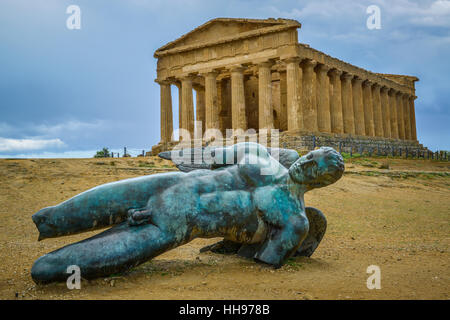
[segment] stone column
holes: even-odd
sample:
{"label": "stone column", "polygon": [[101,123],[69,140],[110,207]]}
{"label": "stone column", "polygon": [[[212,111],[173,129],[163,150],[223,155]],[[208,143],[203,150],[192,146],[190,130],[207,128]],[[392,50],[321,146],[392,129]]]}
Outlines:
{"label": "stone column", "polygon": [[192,85],[192,77],[186,76],[181,79],[182,95],[182,128],[189,131],[192,139],[194,138],[194,113]]}
{"label": "stone column", "polygon": [[396,91],[390,88],[389,93],[389,103],[390,107],[391,123],[391,138],[396,139],[400,138],[399,137],[399,133],[397,119],[397,106],[396,95]]}
{"label": "stone column", "polygon": [[384,137],[383,120],[380,91],[381,87],[379,84],[375,83],[372,87],[373,110],[374,124],[375,132],[375,136],[382,137]]}
{"label": "stone column", "polygon": [[397,92],[396,98],[397,110],[397,120],[399,135],[399,139],[405,140],[405,131],[403,113],[403,102],[402,95],[404,95],[400,92]]}
{"label": "stone column", "polygon": [[301,70],[299,66],[300,58],[296,57],[286,59],[287,88],[287,105],[288,127],[288,131],[300,129],[303,127],[303,119],[301,113],[300,105],[301,91]]}
{"label": "stone column", "polygon": [[343,121],[344,129],[344,133],[355,135],[355,122],[353,104],[352,83],[353,75],[348,73],[344,73],[341,77],[342,94],[341,92],[342,100]]}
{"label": "stone column", "polygon": [[280,131],[284,131],[288,130],[288,116],[287,111],[288,113],[287,102],[287,75],[286,70],[279,70],[280,78],[280,113],[281,111],[280,118]]}
{"label": "stone column", "polygon": [[179,126],[178,126],[180,129],[183,128],[183,124],[182,115],[183,114],[182,109],[182,92],[181,83],[182,82],[178,81],[174,84],[177,86],[178,90],[178,111],[179,123],[178,121]]}
{"label": "stone column", "polygon": [[242,66],[236,66],[231,68],[231,84],[232,106],[232,128],[235,130],[239,129],[246,130],[247,128],[246,122],[245,105],[244,82],[244,77],[243,73],[244,69]]}
{"label": "stone column", "polygon": [[173,130],[173,125],[172,104],[171,87],[169,82],[165,81],[157,81],[160,86],[160,113],[161,135],[161,142],[166,143],[171,141]]}
{"label": "stone column", "polygon": [[409,105],[409,96],[408,94],[404,94],[402,97],[403,113],[404,117],[405,137],[406,140],[412,140],[411,129],[411,123]]}
{"label": "stone column", "polygon": [[317,132],[318,130],[317,112],[316,105],[316,76],[314,70],[315,64],[316,66],[316,61],[310,59],[306,59],[301,62],[302,72],[302,95],[301,106],[303,118],[303,125],[304,129],[310,132]]}
{"label": "stone column", "polygon": [[363,82],[363,92],[364,110],[365,128],[365,132],[366,136],[375,136],[374,122],[373,117],[373,112],[372,89],[372,82],[368,80],[367,80]]}
{"label": "stone column", "polygon": [[409,100],[409,105],[411,124],[411,139],[417,141],[416,121],[415,114],[415,105],[414,101],[416,98],[415,96],[411,96]]}
{"label": "stone column", "polygon": [[272,62],[264,62],[258,65],[258,88],[259,94],[258,107],[259,129],[267,129],[269,130],[274,128],[273,110],[272,99],[272,83],[271,68],[273,64]]}
{"label": "stone column", "polygon": [[194,86],[194,88],[196,92],[196,121],[201,121],[202,128],[201,129],[201,130],[202,137],[205,131],[205,91],[204,87],[198,86]]}
{"label": "stone column", "polygon": [[218,96],[216,79],[217,79],[217,72],[209,72],[204,75],[205,79],[205,130],[212,129],[219,129],[219,111]]}
{"label": "stone column", "polygon": [[319,64],[316,68],[317,81],[316,90],[317,111],[318,127],[319,132],[331,133],[331,123],[330,102],[329,79],[327,73],[330,68],[323,64]]}
{"label": "stone column", "polygon": [[380,91],[381,97],[382,114],[383,122],[383,127],[384,137],[387,138],[391,138],[391,127],[390,123],[391,123],[390,111],[389,102],[389,98],[388,94],[389,88],[383,86]]}
{"label": "stone column", "polygon": [[365,136],[365,129],[364,110],[363,97],[362,84],[363,80],[361,78],[355,77],[352,81],[353,104],[354,111],[355,127],[355,135]]}
{"label": "stone column", "polygon": [[341,91],[341,81],[340,77],[342,73],[342,71],[335,69],[331,69],[328,74],[330,77],[330,99],[331,121],[331,130],[333,133],[337,133],[341,134],[344,133],[343,118],[342,108]]}

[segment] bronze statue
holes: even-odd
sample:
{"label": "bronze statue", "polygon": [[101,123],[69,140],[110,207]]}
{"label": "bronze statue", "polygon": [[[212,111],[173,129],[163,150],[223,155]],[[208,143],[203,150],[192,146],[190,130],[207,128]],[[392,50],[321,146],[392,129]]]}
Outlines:
{"label": "bronze statue", "polygon": [[[231,244],[232,251],[278,268],[291,256],[297,254],[310,256],[317,247],[326,229],[326,219],[319,210],[305,207],[304,193],[315,188],[327,186],[337,181],[343,175],[344,165],[341,155],[331,148],[325,147],[312,151],[300,158],[295,151],[279,149],[282,164],[273,158],[265,147],[255,143],[241,143],[229,147],[212,149],[212,164],[193,165],[189,163],[179,164],[179,168],[187,172],[172,172],[139,177],[101,185],[80,194],[56,206],[45,208],[33,215],[33,220],[40,232],[39,240],[111,226],[115,226],[93,237],[64,247],[41,257],[34,263],[31,273],[33,280],[40,283],[67,280],[67,266],[76,265],[80,267],[82,277],[88,279],[125,271],[171,249],[184,244],[196,238],[224,237],[226,241],[215,245],[212,250]],[[173,153],[162,153],[161,157],[172,158]]]}

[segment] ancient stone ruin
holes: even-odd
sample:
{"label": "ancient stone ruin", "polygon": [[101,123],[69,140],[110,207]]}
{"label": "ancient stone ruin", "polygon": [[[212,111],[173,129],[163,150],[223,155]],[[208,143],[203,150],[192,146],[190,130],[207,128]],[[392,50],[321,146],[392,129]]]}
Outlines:
{"label": "ancient stone ruin", "polygon": [[[287,19],[242,19],[218,18],[209,21],[177,39],[157,49],[153,56],[158,59],[156,82],[160,85],[161,103],[161,142],[152,148],[153,154],[172,148],[176,142],[173,137],[173,119],[171,85],[177,86],[179,94],[179,127],[186,129],[194,138],[194,130],[201,135],[208,129],[216,129],[225,137],[227,129],[255,129],[278,129],[280,146],[285,148],[310,149],[317,144],[333,146],[355,146],[371,148],[407,148],[418,150],[424,148],[417,140],[414,100],[417,77],[403,75],[381,74],[365,70],[316,50],[298,41],[299,22]],[[195,121],[201,121],[201,128],[196,128]],[[196,92],[195,113],[193,88]]]}

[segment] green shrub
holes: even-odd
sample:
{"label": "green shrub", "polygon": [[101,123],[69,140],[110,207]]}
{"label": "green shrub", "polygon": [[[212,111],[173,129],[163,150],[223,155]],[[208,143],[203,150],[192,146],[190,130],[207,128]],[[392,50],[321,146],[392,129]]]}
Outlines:
{"label": "green shrub", "polygon": [[94,158],[102,158],[109,157],[111,156],[110,152],[108,148],[104,147],[102,150],[98,151],[97,152],[94,156]]}

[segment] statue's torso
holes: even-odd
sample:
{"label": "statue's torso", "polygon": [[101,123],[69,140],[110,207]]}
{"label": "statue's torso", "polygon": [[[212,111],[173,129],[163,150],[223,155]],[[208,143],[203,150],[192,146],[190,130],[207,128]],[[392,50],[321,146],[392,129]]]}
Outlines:
{"label": "statue's torso", "polygon": [[233,241],[245,243],[253,243],[262,241],[265,237],[267,230],[267,225],[264,221],[263,213],[260,209],[259,202],[262,197],[285,197],[288,192],[278,176],[277,181],[272,181],[267,176],[264,181],[258,185],[242,173],[242,167],[234,166],[223,169],[205,172],[201,170],[186,174],[181,177],[179,182],[168,188],[160,195],[151,198],[149,202],[149,208],[161,207],[154,219],[157,225],[169,226],[173,231],[184,229],[187,224],[186,232],[191,239],[198,237],[215,237],[222,236]]}

